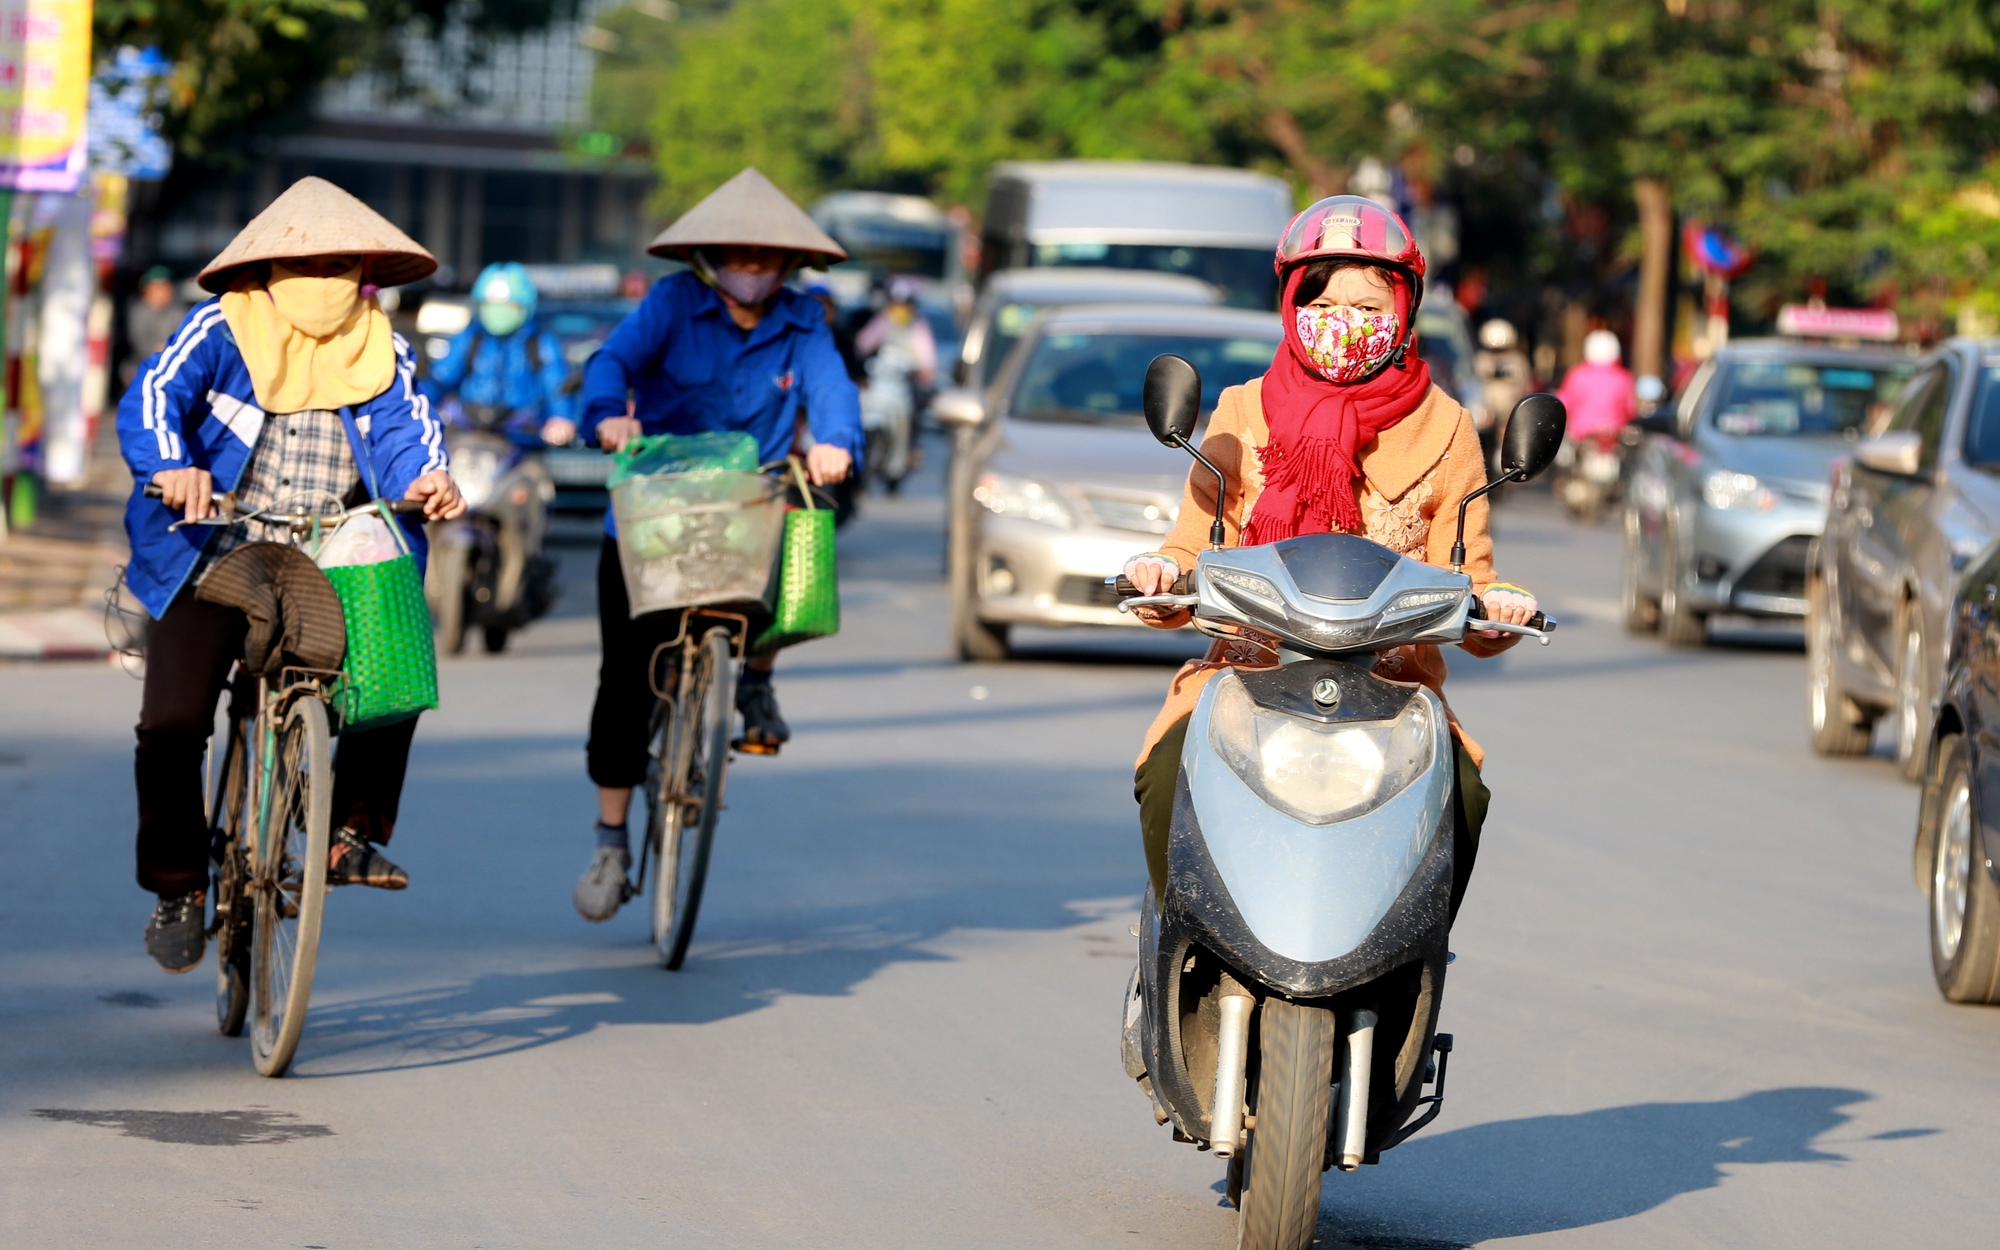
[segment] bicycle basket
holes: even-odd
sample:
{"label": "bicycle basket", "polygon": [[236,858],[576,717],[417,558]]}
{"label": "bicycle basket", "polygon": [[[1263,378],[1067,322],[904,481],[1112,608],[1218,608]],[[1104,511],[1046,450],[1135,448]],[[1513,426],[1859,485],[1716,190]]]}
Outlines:
{"label": "bicycle basket", "polygon": [[779,485],[759,473],[703,470],[628,478],[610,488],[620,557],[632,617],[660,610],[725,603],[767,603],[783,531],[786,506]]}
{"label": "bicycle basket", "polygon": [[439,706],[435,648],[422,577],[400,529],[384,510],[384,520],[404,553],[390,560],[323,570],[338,595],[346,625],[347,647],[344,672],[331,693],[342,731],[374,728],[402,721]]}

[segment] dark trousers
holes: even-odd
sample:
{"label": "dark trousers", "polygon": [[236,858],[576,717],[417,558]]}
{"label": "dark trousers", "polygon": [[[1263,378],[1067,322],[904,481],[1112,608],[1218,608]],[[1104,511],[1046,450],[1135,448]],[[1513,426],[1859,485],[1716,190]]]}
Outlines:
{"label": "dark trousers", "polygon": [[[1143,849],[1155,901],[1163,899],[1168,875],[1168,848],[1180,763],[1191,717],[1184,716],[1172,725],[1135,773],[1135,797],[1139,803]],[[1477,853],[1480,834],[1490,801],[1490,791],[1484,784],[1478,767],[1454,738],[1457,781],[1454,820],[1454,869],[1450,913],[1454,920],[1464,895]]]}
{"label": "dark trousers", "polygon": [[588,775],[598,787],[630,789],[645,782],[651,713],[656,702],[647,668],[656,649],[679,632],[682,612],[669,610],[632,617],[615,538],[605,537],[597,572],[601,657],[598,687],[591,717],[587,754]]}
{"label": "dark trousers", "polygon": [[[204,889],[208,881],[209,834],[202,791],[203,761],[218,702],[232,663],[240,656],[247,626],[241,611],[197,600],[191,587],[183,590],[147,632],[147,661],[134,761],[138,803],[137,876],[142,888],[164,894]],[[348,827],[367,840],[385,843],[392,834],[416,719],[381,728],[342,734],[338,741],[332,809],[333,827]]]}

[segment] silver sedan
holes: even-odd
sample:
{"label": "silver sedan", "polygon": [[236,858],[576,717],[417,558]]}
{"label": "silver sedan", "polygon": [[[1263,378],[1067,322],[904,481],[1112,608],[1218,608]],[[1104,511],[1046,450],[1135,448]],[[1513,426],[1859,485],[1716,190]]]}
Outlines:
{"label": "silver sedan", "polygon": [[950,558],[954,634],[963,659],[1004,659],[1012,625],[1131,625],[1134,620],[1115,611],[1116,596],[1104,583],[1133,555],[1155,547],[1174,525],[1188,471],[1188,459],[1151,439],[1140,412],[1140,393],[1147,364],[1167,351],[1192,360],[1203,375],[1205,404],[1211,409],[1222,389],[1264,374],[1279,344],[1281,324],[1274,314],[1221,308],[1094,305],[1051,310],[1033,324],[984,398],[963,391],[939,399],[937,414],[958,429],[949,498]]}

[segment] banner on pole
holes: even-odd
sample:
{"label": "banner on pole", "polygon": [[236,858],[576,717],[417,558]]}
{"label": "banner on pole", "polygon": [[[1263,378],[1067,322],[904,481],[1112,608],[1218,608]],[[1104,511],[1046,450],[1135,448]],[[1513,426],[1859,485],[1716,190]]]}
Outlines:
{"label": "banner on pole", "polygon": [[88,163],[85,118],[89,98],[92,0],[0,0],[0,188],[34,192],[75,193]]}

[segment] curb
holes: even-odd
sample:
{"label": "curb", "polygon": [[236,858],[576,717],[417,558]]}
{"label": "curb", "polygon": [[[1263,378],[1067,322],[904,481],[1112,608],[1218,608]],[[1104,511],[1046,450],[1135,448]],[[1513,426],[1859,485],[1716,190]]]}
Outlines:
{"label": "curb", "polygon": [[112,652],[105,638],[102,611],[88,608],[61,608],[0,614],[0,660],[35,661],[58,660],[101,660]]}

